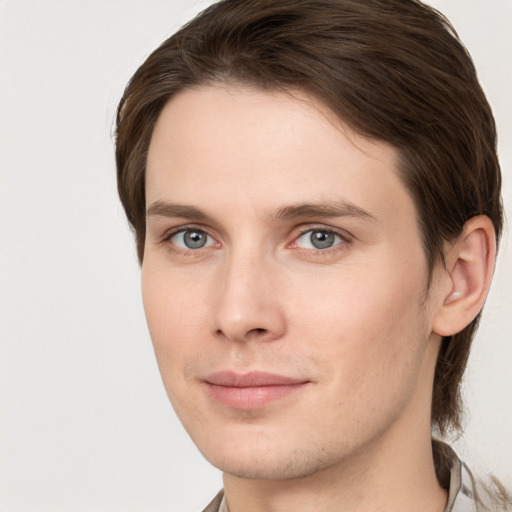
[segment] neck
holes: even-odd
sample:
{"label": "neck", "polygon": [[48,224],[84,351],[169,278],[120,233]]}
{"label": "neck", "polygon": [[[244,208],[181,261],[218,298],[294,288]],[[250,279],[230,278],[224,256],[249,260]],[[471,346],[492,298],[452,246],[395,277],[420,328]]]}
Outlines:
{"label": "neck", "polygon": [[387,432],[385,438],[376,439],[348,458],[331,467],[302,478],[286,480],[248,480],[224,473],[224,486],[229,512],[271,512],[320,510],[324,512],[347,510],[354,512],[381,512],[385,511],[402,512],[414,510],[418,512],[443,512],[448,496],[436,479],[431,444],[429,424],[427,429],[421,428],[409,431],[409,436],[403,436],[400,427]]}

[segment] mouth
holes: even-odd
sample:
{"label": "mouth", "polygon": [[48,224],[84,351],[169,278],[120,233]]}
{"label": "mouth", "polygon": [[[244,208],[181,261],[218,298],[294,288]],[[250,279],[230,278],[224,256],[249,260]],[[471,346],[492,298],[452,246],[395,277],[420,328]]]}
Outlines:
{"label": "mouth", "polygon": [[207,376],[203,381],[210,397],[221,404],[232,409],[250,410],[263,408],[271,403],[284,398],[305,388],[311,381],[263,372],[252,372],[245,374],[240,374],[230,371],[220,371]]}

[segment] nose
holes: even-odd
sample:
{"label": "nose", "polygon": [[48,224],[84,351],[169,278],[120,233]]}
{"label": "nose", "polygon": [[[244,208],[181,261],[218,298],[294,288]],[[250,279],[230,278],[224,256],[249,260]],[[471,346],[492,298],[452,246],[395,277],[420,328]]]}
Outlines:
{"label": "nose", "polygon": [[279,271],[277,264],[262,257],[240,256],[233,255],[225,261],[218,283],[213,319],[213,328],[215,335],[233,341],[248,341],[252,340],[267,341],[273,341],[282,337],[286,331],[286,320],[283,301],[283,290],[280,286]]}

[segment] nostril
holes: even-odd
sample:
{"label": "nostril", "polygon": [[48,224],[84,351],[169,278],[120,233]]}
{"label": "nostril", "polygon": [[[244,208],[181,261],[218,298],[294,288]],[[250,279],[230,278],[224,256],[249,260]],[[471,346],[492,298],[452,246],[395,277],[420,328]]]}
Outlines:
{"label": "nostril", "polygon": [[[265,334],[269,331],[268,330],[264,328],[255,328],[248,331],[247,331],[243,337],[245,337],[248,339],[254,336],[254,337],[258,337],[261,335]],[[226,335],[222,329],[218,329],[215,334],[218,336],[220,336],[228,338],[229,336]]]}

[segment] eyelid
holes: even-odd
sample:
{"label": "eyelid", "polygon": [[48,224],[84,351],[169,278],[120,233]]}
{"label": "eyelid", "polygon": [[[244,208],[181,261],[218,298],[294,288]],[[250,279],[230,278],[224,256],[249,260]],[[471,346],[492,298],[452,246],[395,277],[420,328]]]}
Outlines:
{"label": "eyelid", "polygon": [[[198,224],[188,224],[184,225],[180,225],[169,229],[164,232],[161,238],[161,244],[168,244],[172,246],[173,250],[179,251],[181,252],[188,251],[196,253],[204,249],[208,249],[212,247],[220,247],[220,242],[218,242],[217,237],[212,234],[209,229],[205,227]],[[210,238],[214,241],[214,243],[206,246],[195,249],[181,247],[171,242],[172,238],[181,233],[195,230],[204,233]]]}
{"label": "eyelid", "polygon": [[205,227],[198,224],[193,223],[189,224],[174,226],[164,231],[161,237],[162,241],[169,240],[173,236],[181,232],[192,230],[202,231],[203,232],[214,238],[211,234],[209,229]]}
{"label": "eyelid", "polygon": [[309,224],[307,225],[303,225],[298,227],[295,235],[293,235],[293,239],[295,240],[300,237],[309,232],[314,231],[322,231],[335,234],[341,237],[343,240],[348,242],[354,239],[354,236],[345,230],[340,228],[327,225],[317,224]]}
{"label": "eyelid", "polygon": [[[288,246],[289,248],[311,252],[326,253],[340,249],[340,246],[345,246],[353,242],[354,237],[346,231],[342,229],[324,225],[310,225],[301,227],[299,232],[293,236],[293,240]],[[304,248],[297,245],[297,241],[306,234],[317,231],[328,233],[331,233],[339,237],[341,241],[330,247],[324,249],[314,248]]]}

